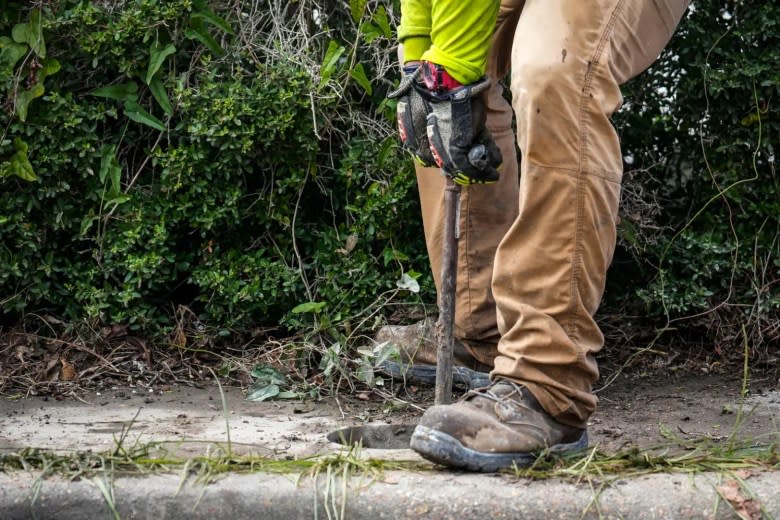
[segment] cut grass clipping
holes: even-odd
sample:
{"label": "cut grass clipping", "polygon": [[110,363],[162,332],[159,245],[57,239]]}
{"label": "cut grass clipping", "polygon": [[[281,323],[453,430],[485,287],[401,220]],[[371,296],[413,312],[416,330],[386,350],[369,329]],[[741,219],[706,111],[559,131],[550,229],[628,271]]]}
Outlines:
{"label": "cut grass clipping", "polygon": [[[380,479],[384,470],[430,470],[435,466],[418,461],[390,461],[365,457],[360,446],[349,447],[337,454],[297,459],[277,459],[256,455],[237,455],[219,444],[209,443],[205,455],[186,458],[169,453],[165,446],[172,443],[179,447],[188,442],[156,442],[125,447],[118,443],[116,449],[101,453],[85,452],[61,453],[31,448],[0,455],[0,472],[27,471],[40,472],[42,477],[57,475],[72,479],[93,476],[109,471],[117,475],[143,475],[153,473],[181,472],[185,478],[192,477],[206,481],[221,474],[263,472],[278,474],[296,474],[315,477],[320,474],[343,474],[369,476]],[[780,468],[780,449],[775,435],[773,444],[761,445],[747,441],[720,443],[704,438],[696,441],[670,443],[650,449],[633,448],[611,453],[601,451],[598,446],[562,457],[543,455],[528,468],[515,468],[508,472],[520,478],[543,479],[549,478],[572,479],[639,476],[655,473],[688,473],[732,471],[742,469],[772,470]]]}

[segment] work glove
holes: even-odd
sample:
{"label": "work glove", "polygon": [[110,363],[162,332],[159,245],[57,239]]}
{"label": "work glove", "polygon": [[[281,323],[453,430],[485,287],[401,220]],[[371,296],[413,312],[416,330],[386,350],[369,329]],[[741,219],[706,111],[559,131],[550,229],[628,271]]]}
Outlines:
{"label": "work glove", "polygon": [[398,99],[396,109],[399,134],[403,147],[411,153],[417,162],[423,166],[436,166],[435,161],[429,146],[427,131],[427,116],[431,110],[426,99],[430,95],[421,81],[422,67],[417,64],[403,67],[401,83],[398,88],[387,95],[389,99]]}
{"label": "work glove", "polygon": [[441,81],[435,77],[441,78],[443,69],[434,64],[426,63],[423,67],[425,88],[431,93],[429,98],[430,112],[427,117],[427,136],[434,159],[445,175],[451,177],[455,183],[463,185],[495,183],[499,177],[498,169],[502,161],[501,153],[491,135],[485,126],[486,110],[481,95],[490,88],[490,80],[486,77],[472,84],[441,88]]}

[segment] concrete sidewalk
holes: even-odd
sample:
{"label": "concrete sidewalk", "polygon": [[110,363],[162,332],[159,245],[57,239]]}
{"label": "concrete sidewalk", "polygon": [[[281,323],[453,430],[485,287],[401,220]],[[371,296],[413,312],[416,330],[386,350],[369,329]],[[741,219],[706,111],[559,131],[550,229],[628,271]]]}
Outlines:
{"label": "concrete sidewalk", "polygon": [[[753,471],[732,476],[728,473],[660,474],[626,479],[608,475],[588,480],[525,479],[507,475],[483,475],[455,472],[430,465],[409,449],[364,448],[359,456],[373,459],[410,461],[421,470],[386,471],[377,482],[367,475],[354,475],[347,479],[261,473],[222,475],[205,485],[177,474],[151,474],[140,477],[108,476],[102,473],[72,482],[62,477],[39,478],[40,472],[0,472],[0,520],[23,518],[113,518],[106,495],[112,496],[119,518],[177,519],[182,518],[356,518],[703,518],[738,518],[733,508],[741,509],[747,519],[780,518],[780,471]],[[283,401],[256,403],[244,401],[241,389],[226,389],[227,421],[218,388],[115,388],[81,396],[83,401],[36,398],[16,399],[0,398],[0,454],[14,454],[30,446],[60,453],[89,450],[96,454],[116,448],[119,438],[125,447],[161,442],[178,458],[190,458],[226,444],[228,427],[233,453],[285,460],[339,453],[346,448],[328,440],[328,434],[348,426],[372,425],[409,433],[401,424],[413,423],[426,402],[391,403],[373,396],[314,402]],[[740,381],[724,382],[723,378],[627,380],[600,393],[600,409],[590,422],[591,444],[613,453],[632,446],[649,447],[674,435],[679,447],[702,441],[721,443],[737,437],[766,444],[778,442],[776,418],[780,403],[780,395],[771,385],[755,391],[748,401],[739,401]]]}
{"label": "concrete sidewalk", "polygon": [[[683,475],[655,475],[616,481],[602,487],[599,483],[519,480],[505,475],[476,475],[443,471],[416,473],[392,471],[384,474],[384,482],[373,482],[355,477],[349,481],[305,478],[296,483],[296,477],[263,474],[229,475],[209,484],[188,483],[182,486],[180,477],[175,475],[153,475],[141,478],[116,478],[112,486],[114,505],[120,518],[127,519],[275,519],[337,518],[374,520],[387,518],[464,519],[577,519],[581,518],[638,519],[690,519],[739,518],[715,490],[723,478],[713,474]],[[97,483],[99,479],[71,482],[58,478],[45,479],[38,484],[34,475],[16,473],[0,476],[0,517],[6,520],[34,518],[42,519],[79,520],[90,518],[112,518],[112,513]],[[746,482],[765,513],[745,518],[777,518],[780,514],[780,474],[771,472],[752,476]]]}

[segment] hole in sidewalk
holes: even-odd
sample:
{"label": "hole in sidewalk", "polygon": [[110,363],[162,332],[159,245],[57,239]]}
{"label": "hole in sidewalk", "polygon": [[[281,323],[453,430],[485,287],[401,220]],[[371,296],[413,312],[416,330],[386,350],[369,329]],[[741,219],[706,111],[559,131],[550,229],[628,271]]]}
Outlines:
{"label": "hole in sidewalk", "polygon": [[350,427],[334,431],[327,435],[327,439],[332,442],[345,445],[355,445],[360,444],[363,448],[382,449],[407,449],[416,424],[398,424],[396,425],[371,425]]}

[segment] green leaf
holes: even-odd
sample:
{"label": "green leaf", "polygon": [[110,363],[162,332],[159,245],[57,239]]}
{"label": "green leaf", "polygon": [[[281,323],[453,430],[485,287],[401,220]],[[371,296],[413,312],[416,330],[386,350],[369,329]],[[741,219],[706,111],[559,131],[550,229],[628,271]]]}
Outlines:
{"label": "green leaf", "polygon": [[372,87],[371,83],[366,74],[363,65],[359,62],[350,72],[350,77],[356,81],[363,89],[370,96],[372,92]]}
{"label": "green leaf", "polygon": [[[377,165],[381,168],[383,168],[392,155],[397,145],[396,141],[393,139],[385,139],[379,149],[378,153],[376,154],[377,160]],[[408,255],[397,251],[395,256],[400,260],[409,260]]]}
{"label": "green leaf", "polygon": [[26,44],[21,43],[17,43],[5,36],[0,36],[0,71],[3,71],[9,77],[13,74],[13,70],[18,62],[27,52],[29,48]]}
{"label": "green leaf", "polygon": [[287,391],[282,392],[280,388],[287,385],[287,379],[280,371],[270,366],[258,363],[250,373],[255,380],[250,387],[247,396],[247,400],[252,401],[263,401],[274,397],[287,399],[297,397],[297,394]]}
{"label": "green leaf", "polygon": [[133,82],[125,83],[98,88],[89,93],[92,96],[102,97],[126,102],[131,101],[137,101],[138,97],[137,92],[138,88],[137,84]]}
{"label": "green leaf", "polygon": [[388,342],[383,342],[376,345],[372,351],[373,357],[373,362],[375,366],[380,366],[388,360],[401,360],[400,348],[396,344]]}
{"label": "green leaf", "polygon": [[225,54],[224,50],[220,45],[201,24],[201,26],[192,28],[185,31],[185,36],[190,39],[198,41],[206,47],[213,53],[216,55],[221,56]]}
{"label": "green leaf", "polygon": [[353,20],[358,23],[362,17],[368,0],[350,0],[350,9]]}
{"label": "green leaf", "polygon": [[124,105],[124,114],[131,120],[145,125],[160,131],[164,131],[165,127],[163,123],[144,109],[141,105],[134,101],[126,101]]}
{"label": "green leaf", "polygon": [[211,24],[228,34],[235,35],[235,32],[227,21],[211,12],[207,11],[200,11],[192,14],[190,19],[198,20],[202,20]]}
{"label": "green leaf", "polygon": [[41,13],[40,9],[33,9],[30,13],[30,21],[26,23],[21,23],[14,26],[12,30],[12,37],[15,42],[28,44],[33,51],[39,58],[46,58],[46,49],[42,31]]}
{"label": "green leaf", "polygon": [[761,122],[761,118],[760,113],[756,112],[752,112],[740,120],[740,124],[743,126],[750,126],[757,123]]}
{"label": "green leaf", "polygon": [[18,93],[18,94],[15,100],[15,110],[17,115],[21,121],[26,122],[29,104],[33,101],[32,100],[43,95],[45,91],[44,87],[41,83],[37,83],[29,89]]}
{"label": "green leaf", "polygon": [[382,252],[383,262],[385,266],[386,266],[393,262],[404,262],[409,260],[409,256],[401,251],[395,250],[390,247],[386,247]]}
{"label": "green leaf", "polygon": [[99,172],[99,180],[104,183],[108,177],[110,181],[110,186],[109,193],[111,197],[121,194],[121,167],[116,157],[116,146],[112,145],[104,145],[101,149],[101,166]]}
{"label": "green leaf", "polygon": [[89,230],[98,219],[94,212],[94,209],[90,208],[87,214],[83,217],[81,221],[80,228],[79,237],[84,238]]}
{"label": "green leaf", "polygon": [[46,58],[46,52],[45,41],[43,36],[41,14],[41,8],[36,8],[31,11],[29,24],[30,28],[30,32],[35,40],[27,42],[38,57],[42,58]]}
{"label": "green leaf", "polygon": [[375,371],[373,366],[366,362],[361,362],[356,369],[354,374],[357,379],[362,382],[369,386],[374,386],[375,376]]}
{"label": "green leaf", "polygon": [[22,122],[26,122],[30,103],[36,98],[40,97],[44,94],[45,90],[43,82],[47,76],[55,73],[60,70],[60,65],[58,61],[53,59],[44,59],[41,64],[42,66],[39,73],[37,82],[31,87],[18,93],[14,101],[14,106],[16,114]]}
{"label": "green leaf", "polygon": [[265,384],[286,385],[287,383],[286,377],[278,370],[268,365],[258,364],[254,368],[250,375],[255,379],[254,384]]}
{"label": "green leaf", "polygon": [[372,17],[372,19],[381,29],[384,37],[389,39],[393,36],[393,32],[385,7],[380,5]]}
{"label": "green leaf", "polygon": [[128,202],[132,198],[126,194],[122,193],[116,194],[108,193],[106,199],[106,203],[112,205],[119,205]]}
{"label": "green leaf", "polygon": [[160,47],[156,41],[150,48],[150,59],[146,76],[146,81],[147,85],[151,84],[153,78],[168,56],[176,52],[175,45],[169,44],[164,47]]}
{"label": "green leaf", "polygon": [[360,25],[359,29],[366,43],[370,43],[378,37],[382,36],[391,40],[393,32],[384,6],[379,6],[371,17],[370,21],[366,21]]}
{"label": "green leaf", "polygon": [[48,58],[41,61],[42,67],[39,72],[38,80],[42,83],[45,78],[57,73],[61,69],[61,65],[59,61],[53,58]]}
{"label": "green leaf", "polygon": [[360,25],[359,30],[363,37],[365,42],[368,44],[372,43],[377,37],[382,36],[381,29],[376,25],[370,22],[365,22]]}
{"label": "green leaf", "polygon": [[173,108],[166,91],[165,87],[159,77],[154,77],[149,85],[150,90],[153,96],[165,113],[169,116],[173,114]]}
{"label": "green leaf", "polygon": [[30,182],[38,180],[28,157],[28,153],[29,147],[27,143],[16,137],[13,142],[16,152],[11,156],[9,160],[0,164],[0,178],[13,175]]}
{"label": "green leaf", "polygon": [[254,386],[250,387],[249,391],[246,398],[249,401],[254,401],[256,402],[263,401],[276,396],[280,394],[280,389],[278,385],[272,384],[264,386],[256,387]]}
{"label": "green leaf", "polygon": [[291,314],[297,314],[308,313],[312,312],[317,313],[323,309],[326,305],[326,302],[307,302],[298,305],[291,310]]}
{"label": "green leaf", "polygon": [[321,78],[319,84],[320,87],[327,83],[336,68],[338,61],[345,51],[345,47],[340,45],[335,41],[331,40],[326,51],[320,70],[320,74]]}

